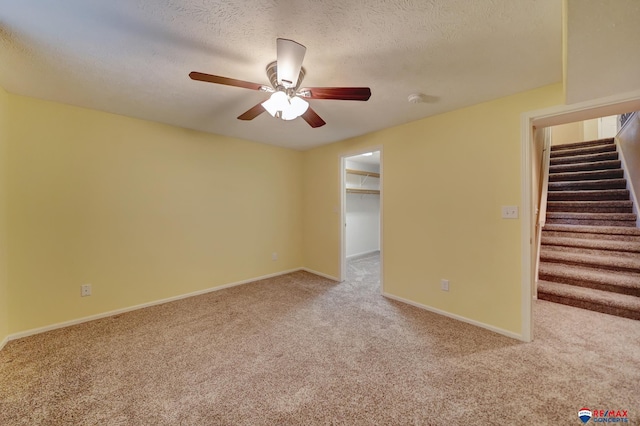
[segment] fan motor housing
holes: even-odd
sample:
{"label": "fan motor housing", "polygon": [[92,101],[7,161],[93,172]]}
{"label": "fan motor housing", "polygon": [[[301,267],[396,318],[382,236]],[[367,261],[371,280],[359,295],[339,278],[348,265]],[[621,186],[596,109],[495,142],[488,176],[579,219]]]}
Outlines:
{"label": "fan motor housing", "polygon": [[[272,86],[275,90],[279,90],[288,91],[288,88],[278,83],[277,78],[277,61],[275,61],[266,66],[266,70],[267,76]],[[300,73],[298,78],[297,85],[293,88],[293,92],[296,92],[300,86],[304,78],[305,74],[305,69],[301,66]],[[283,89],[278,89],[280,85]]]}

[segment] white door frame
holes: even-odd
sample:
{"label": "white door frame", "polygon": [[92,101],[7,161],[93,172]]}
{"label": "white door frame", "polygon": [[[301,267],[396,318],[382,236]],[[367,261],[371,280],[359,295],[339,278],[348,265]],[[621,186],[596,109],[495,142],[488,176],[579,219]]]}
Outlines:
{"label": "white door frame", "polygon": [[340,188],[341,192],[340,205],[341,216],[340,225],[340,237],[341,241],[340,256],[340,281],[345,281],[347,276],[346,270],[347,266],[346,255],[346,234],[345,230],[346,222],[346,158],[370,152],[380,151],[380,212],[379,229],[380,241],[380,292],[384,294],[383,265],[383,253],[384,249],[383,238],[383,165],[383,150],[382,146],[374,146],[341,154],[340,159]]}
{"label": "white door frame", "polygon": [[533,335],[532,289],[534,288],[534,275],[532,271],[532,237],[531,229],[532,221],[535,220],[534,207],[531,198],[532,172],[531,167],[533,136],[533,129],[546,127],[580,121],[627,112],[640,110],[640,90],[569,105],[565,105],[529,112],[523,113],[521,117],[521,190],[522,194],[521,229],[522,272],[521,289],[521,307],[522,317],[521,340],[528,342],[532,341]]}

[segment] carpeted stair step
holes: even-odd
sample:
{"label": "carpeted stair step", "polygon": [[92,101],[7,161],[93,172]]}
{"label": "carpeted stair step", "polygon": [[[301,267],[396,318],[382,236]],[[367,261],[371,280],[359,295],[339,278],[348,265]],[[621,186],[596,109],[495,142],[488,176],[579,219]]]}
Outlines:
{"label": "carpeted stair step", "polygon": [[619,169],[621,166],[621,160],[610,160],[606,161],[588,162],[573,163],[567,164],[551,165],[549,169],[550,174],[571,172],[588,171],[594,170],[615,169]]}
{"label": "carpeted stair step", "polygon": [[575,172],[555,173],[551,173],[549,176],[549,182],[568,181],[580,181],[591,180],[614,179],[624,178],[624,171],[621,169],[607,169],[603,170],[583,171]]}
{"label": "carpeted stair step", "polygon": [[632,213],[586,213],[564,212],[548,212],[546,216],[546,223],[555,224],[569,224],[580,225],[603,226],[616,226],[635,227],[636,223],[636,215]]}
{"label": "carpeted stair step", "polygon": [[551,224],[568,225],[574,225],[597,226],[613,226],[626,227],[630,228],[636,226],[636,220],[610,220],[588,219],[579,219],[567,218],[551,219],[547,218],[547,223]]}
{"label": "carpeted stair step", "polygon": [[564,265],[556,263],[546,262],[541,262],[539,269],[539,280],[548,281],[590,288],[598,290],[630,295],[640,297],[640,274],[632,272],[606,270],[588,267],[580,265]]}
{"label": "carpeted stair step", "polygon": [[[575,254],[581,254],[593,256],[614,256],[622,258],[640,259],[640,253],[631,251],[608,250],[595,248],[587,248],[553,245],[548,245],[541,245],[541,250],[547,251],[568,252]],[[582,240],[586,242],[591,240]],[[612,240],[604,240],[608,242]]]}
{"label": "carpeted stair step", "polygon": [[583,225],[550,224],[546,224],[542,232],[543,236],[573,238],[611,240],[615,240],[636,243],[640,243],[640,228],[622,227],[591,226]]}
{"label": "carpeted stair step", "polygon": [[607,240],[597,239],[577,238],[553,236],[542,234],[541,243],[544,246],[556,246],[564,248],[569,248],[590,249],[602,251],[609,251],[635,253],[640,254],[640,241],[627,241]]}
{"label": "carpeted stair step", "polygon": [[590,190],[613,189],[626,189],[626,179],[622,178],[623,179],[610,179],[588,180],[573,181],[549,182],[548,187],[548,191],[563,191]]}
{"label": "carpeted stair step", "polygon": [[578,212],[601,213],[632,213],[633,209],[633,205],[631,200],[611,200],[607,201],[551,201],[547,202],[547,212]]}
{"label": "carpeted stair step", "polygon": [[538,298],[544,300],[599,312],[633,319],[640,320],[640,298],[636,296],[627,295],[585,288],[566,284],[543,281],[538,281]]}
{"label": "carpeted stair step", "polygon": [[611,220],[585,219],[563,218],[550,219],[548,218],[546,223],[557,224],[577,225],[598,226],[606,226],[629,227],[635,227],[636,223],[635,220],[623,220],[619,221]]}
{"label": "carpeted stair step", "polygon": [[593,201],[616,200],[629,200],[630,192],[626,189],[608,189],[606,190],[593,190],[557,191],[548,191],[548,201]]}
{"label": "carpeted stair step", "polygon": [[550,157],[553,158],[576,156],[593,154],[609,152],[615,152],[616,148],[615,144],[603,144],[601,145],[592,146],[586,147],[580,147],[571,149],[557,150],[551,150]]}
{"label": "carpeted stair step", "polygon": [[612,152],[601,153],[593,154],[581,155],[568,157],[552,158],[550,160],[550,165],[569,164],[594,162],[603,161],[618,160],[618,153],[615,151]]}
{"label": "carpeted stair step", "polygon": [[602,139],[587,141],[566,144],[556,145],[551,145],[551,151],[569,150],[578,148],[595,146],[600,145],[611,144],[615,143],[613,138],[605,138]]}
{"label": "carpeted stair step", "polygon": [[[540,252],[540,262],[561,264],[566,265],[584,266],[606,270],[632,272],[640,274],[640,255],[633,258],[624,257],[612,255],[607,256],[595,255],[554,250],[545,250],[543,246]],[[640,285],[640,280],[637,284]]]}

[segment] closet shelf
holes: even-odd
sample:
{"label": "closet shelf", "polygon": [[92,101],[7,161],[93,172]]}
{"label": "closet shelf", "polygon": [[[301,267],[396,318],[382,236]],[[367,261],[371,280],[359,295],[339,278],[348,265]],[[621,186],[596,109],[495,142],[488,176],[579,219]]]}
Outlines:
{"label": "closet shelf", "polygon": [[346,188],[346,192],[348,193],[361,194],[380,194],[380,190],[371,189],[353,188]]}
{"label": "closet shelf", "polygon": [[371,177],[380,178],[380,174],[378,173],[365,171],[352,169],[346,169],[346,173],[358,175]]}

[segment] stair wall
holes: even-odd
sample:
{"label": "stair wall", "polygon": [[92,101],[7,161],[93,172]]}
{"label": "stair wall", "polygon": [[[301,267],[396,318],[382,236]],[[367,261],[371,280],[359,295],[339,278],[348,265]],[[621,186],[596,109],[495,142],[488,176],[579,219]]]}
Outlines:
{"label": "stair wall", "polygon": [[634,213],[639,214],[639,218],[636,222],[636,226],[640,228],[640,219],[638,197],[640,197],[640,113],[633,113],[617,136],[619,150],[621,159],[625,162],[624,168],[627,179],[629,183],[630,196],[634,204]]}

